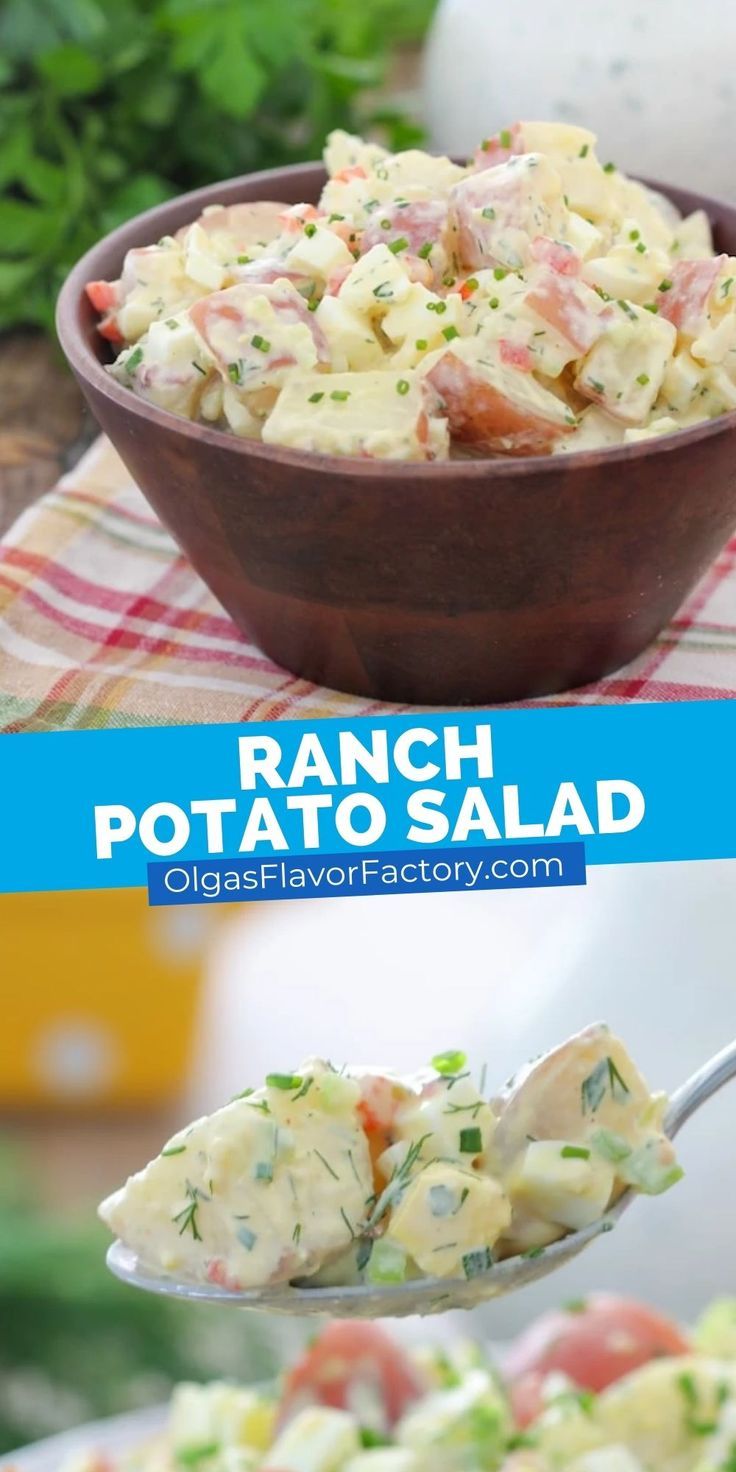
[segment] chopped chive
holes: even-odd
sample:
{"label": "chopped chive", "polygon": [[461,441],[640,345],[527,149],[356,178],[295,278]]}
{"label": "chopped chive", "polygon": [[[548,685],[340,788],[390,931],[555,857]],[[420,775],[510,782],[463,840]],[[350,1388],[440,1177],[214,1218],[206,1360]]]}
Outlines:
{"label": "chopped chive", "polygon": [[345,219],[344,215],[337,212],[332,212],[328,218],[328,223],[331,223],[341,221]]}
{"label": "chopped chive", "polygon": [[166,319],[165,325],[171,330],[176,330],[180,324],[175,319]]}
{"label": "chopped chive", "polygon": [[340,390],[333,390],[330,394],[330,398],[334,401],[339,402],[346,402],[350,396],[350,391]]}
{"label": "chopped chive", "polygon": [[259,334],[255,334],[251,339],[251,345],[259,351],[266,353],[266,352],[270,351],[271,345],[270,341],[266,339]]}
{"label": "chopped chive", "polygon": [[324,397],[324,391],[317,391],[309,396],[308,402],[313,403],[317,403],[321,401]]}
{"label": "chopped chive", "polygon": [[491,206],[487,206],[482,209],[481,213],[483,218],[491,220],[495,219],[496,215],[495,209]]}
{"label": "chopped chive", "polygon": [[671,279],[665,278],[660,283],[658,289],[661,292],[665,292],[669,291],[673,287],[673,283]]}
{"label": "chopped chive", "polygon": [[646,252],[646,246],[643,241],[639,241],[635,247],[636,251],[641,254]]}
{"label": "chopped chive", "polygon": [[500,267],[496,267],[493,271],[494,278],[499,281],[504,280],[507,276],[509,272],[505,269]]}
{"label": "chopped chive", "polygon": [[373,295],[378,299],[382,300],[391,298],[393,294],[393,289],[390,282],[384,282],[373,288]]}
{"label": "chopped chive", "polygon": [[410,392],[410,384],[408,380],[404,379],[398,379],[396,386],[396,390],[399,395],[404,396]]}
{"label": "chopped chive", "polygon": [[191,364],[194,369],[203,376],[207,377],[207,371],[202,367],[194,360],[192,360]]}
{"label": "chopped chive", "polygon": [[292,1240],[295,1245],[298,1245],[300,1241],[302,1229],[301,1223],[296,1223],[292,1235]]}
{"label": "chopped chive", "polygon": [[650,383],[650,379],[649,375],[645,373],[641,373],[636,377],[636,382],[643,387],[648,385]]}
{"label": "chopped chive", "polygon": [[582,145],[582,146],[579,152],[579,156],[582,160],[587,157],[589,152],[589,145],[586,143]]}
{"label": "chopped chive", "polygon": [[452,325],[449,325],[442,329],[442,335],[448,342],[459,336],[457,328]]}
{"label": "chopped chive", "polygon": [[238,255],[236,259],[238,264],[247,264],[251,263],[251,257],[246,254]]}
{"label": "chopped chive", "polygon": [[527,1260],[534,1260],[544,1255],[545,1247],[540,1245],[541,1246],[535,1246],[523,1252],[520,1256]]}
{"label": "chopped chive", "polygon": [[659,311],[659,306],[655,303],[648,303],[644,305],[644,310],[651,312],[653,314],[657,314]]}
{"label": "chopped chive", "polygon": [[640,232],[638,229],[634,229],[629,232],[629,238],[631,241],[635,241],[639,240],[640,236]]}
{"label": "chopped chive", "polygon": [[489,300],[489,306],[492,310],[496,310],[500,305],[498,297],[494,297]]}
{"label": "chopped chive", "polygon": [[512,144],[512,135],[510,130],[505,129],[500,132],[499,137],[500,144],[504,148],[511,148]]}
{"label": "chopped chive", "polygon": [[304,233],[308,238],[312,238],[317,232],[317,226],[313,223],[310,222],[305,225],[304,229]]}
{"label": "chopped chive", "polygon": [[420,259],[429,259],[433,248],[433,243],[428,241],[427,241],[419,248],[418,255]]}
{"label": "chopped chive", "polygon": [[239,1242],[245,1247],[247,1251],[252,1251],[257,1239],[257,1235],[249,1227],[242,1225],[236,1231],[236,1236]]}
{"label": "chopped chive", "polygon": [[415,346],[418,351],[425,351],[428,346],[428,340],[421,338],[415,340]]}
{"label": "chopped chive", "polygon": [[459,1143],[459,1148],[461,1153],[477,1155],[482,1152],[482,1135],[479,1127],[474,1126],[465,1128],[460,1130]]}
{"label": "chopped chive", "polygon": [[242,364],[239,362],[233,362],[228,365],[228,376],[231,382],[238,384],[241,382],[241,372]]}
{"label": "chopped chive", "polygon": [[479,285],[477,278],[473,277],[468,277],[464,283],[464,289],[469,293],[473,293],[478,289]]}
{"label": "chopped chive", "polygon": [[561,1158],[566,1159],[576,1159],[589,1160],[591,1151],[588,1148],[571,1145],[564,1145],[560,1152]]}
{"label": "chopped chive", "polygon": [[490,1249],[486,1248],[469,1252],[463,1255],[462,1260],[463,1270],[466,1278],[470,1279],[492,1268],[494,1260]]}
{"label": "chopped chive", "polygon": [[274,1173],[273,1166],[273,1162],[269,1161],[261,1161],[256,1163],[254,1173],[255,1180],[262,1180],[268,1183],[272,1182]]}
{"label": "chopped chive", "polygon": [[161,1151],[161,1158],[167,1158],[178,1155],[185,1152],[187,1147],[183,1144],[181,1145],[168,1147]]}
{"label": "chopped chive", "polygon": [[722,285],[722,295],[725,297],[729,295],[730,289],[734,281],[734,277],[729,277]]}
{"label": "chopped chive", "polygon": [[609,161],[603,167],[603,171],[608,174],[615,172],[616,166],[614,163]]}
{"label": "chopped chive", "polygon": [[128,374],[133,374],[143,359],[143,348],[139,346],[131,353],[125,362],[125,369]]}
{"label": "chopped chive", "polygon": [[393,254],[397,254],[407,249],[409,244],[408,238],[402,236],[394,240],[388,244],[388,248]]}
{"label": "chopped chive", "polygon": [[450,288],[456,284],[456,277],[450,272],[448,271],[443,274],[442,279],[443,284],[447,287]]}
{"label": "chopped chive", "polygon": [[392,226],[392,221],[388,218],[384,218],[379,222],[381,228],[385,230],[389,230]]}
{"label": "chopped chive", "polygon": [[301,1075],[291,1074],[270,1073],[266,1075],[266,1086],[286,1091],[291,1090],[297,1090],[302,1087],[304,1080]]}

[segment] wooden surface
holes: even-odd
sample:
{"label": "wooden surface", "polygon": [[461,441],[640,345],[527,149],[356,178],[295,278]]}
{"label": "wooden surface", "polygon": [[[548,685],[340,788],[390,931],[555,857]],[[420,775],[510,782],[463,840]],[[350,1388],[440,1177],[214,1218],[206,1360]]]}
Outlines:
{"label": "wooden surface", "polygon": [[66,368],[57,345],[35,332],[8,334],[0,338],[0,377],[3,387],[0,403],[0,536],[24,509],[54,485],[59,476],[72,464],[94,432],[94,425],[74,380]]}

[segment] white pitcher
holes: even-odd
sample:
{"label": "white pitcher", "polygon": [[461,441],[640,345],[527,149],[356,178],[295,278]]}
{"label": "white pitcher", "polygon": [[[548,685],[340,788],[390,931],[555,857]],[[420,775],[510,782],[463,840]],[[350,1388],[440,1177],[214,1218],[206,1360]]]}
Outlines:
{"label": "white pitcher", "polygon": [[598,134],[601,162],[613,161],[626,171],[731,199],[736,197],[734,142],[736,134],[736,0],[604,0],[527,0],[519,6],[506,0],[441,0],[427,46],[424,83],[425,111],[433,146],[463,156],[483,137],[520,118],[569,121],[588,126]]}

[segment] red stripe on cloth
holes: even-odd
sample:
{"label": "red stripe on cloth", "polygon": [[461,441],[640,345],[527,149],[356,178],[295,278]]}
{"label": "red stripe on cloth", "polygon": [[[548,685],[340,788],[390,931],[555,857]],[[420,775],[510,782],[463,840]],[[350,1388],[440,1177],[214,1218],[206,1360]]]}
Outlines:
{"label": "red stripe on cloth", "polygon": [[[134,524],[157,530],[168,537],[170,535],[160,521],[153,513],[147,514],[138,513],[121,504],[114,497],[107,495],[97,496],[92,493],[81,490],[78,486],[72,484],[57,488],[57,494],[63,495],[65,499],[73,500],[96,508],[106,514],[116,515]],[[99,519],[95,522],[91,521],[90,525],[99,525]]]}
{"label": "red stripe on cloth", "polygon": [[[62,564],[17,547],[4,547],[0,546],[0,562],[32,573],[47,585],[85,605],[92,604],[103,611],[120,613],[128,617],[137,617],[144,621],[164,623],[176,628],[195,627],[197,632],[242,643],[242,637],[233,621],[225,615],[220,616],[201,612],[195,609],[184,609],[152,598],[149,593],[136,594],[106,587],[76,574]],[[25,591],[24,585],[8,581],[7,585],[16,589],[21,596]]]}

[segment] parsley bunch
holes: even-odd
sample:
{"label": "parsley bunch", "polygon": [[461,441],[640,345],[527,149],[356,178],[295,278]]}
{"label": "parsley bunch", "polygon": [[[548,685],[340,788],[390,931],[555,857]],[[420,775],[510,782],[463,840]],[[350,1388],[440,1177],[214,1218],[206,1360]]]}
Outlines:
{"label": "parsley bunch", "polygon": [[436,0],[305,0],[2,0],[0,7],[0,330],[28,322],[50,327],[56,293],[68,268],[99,236],[132,215],[182,191],[245,172],[316,157],[330,128],[381,125],[391,146],[406,146],[420,135],[401,113],[376,110],[375,91],[384,76],[386,62],[397,45],[422,38]]}

